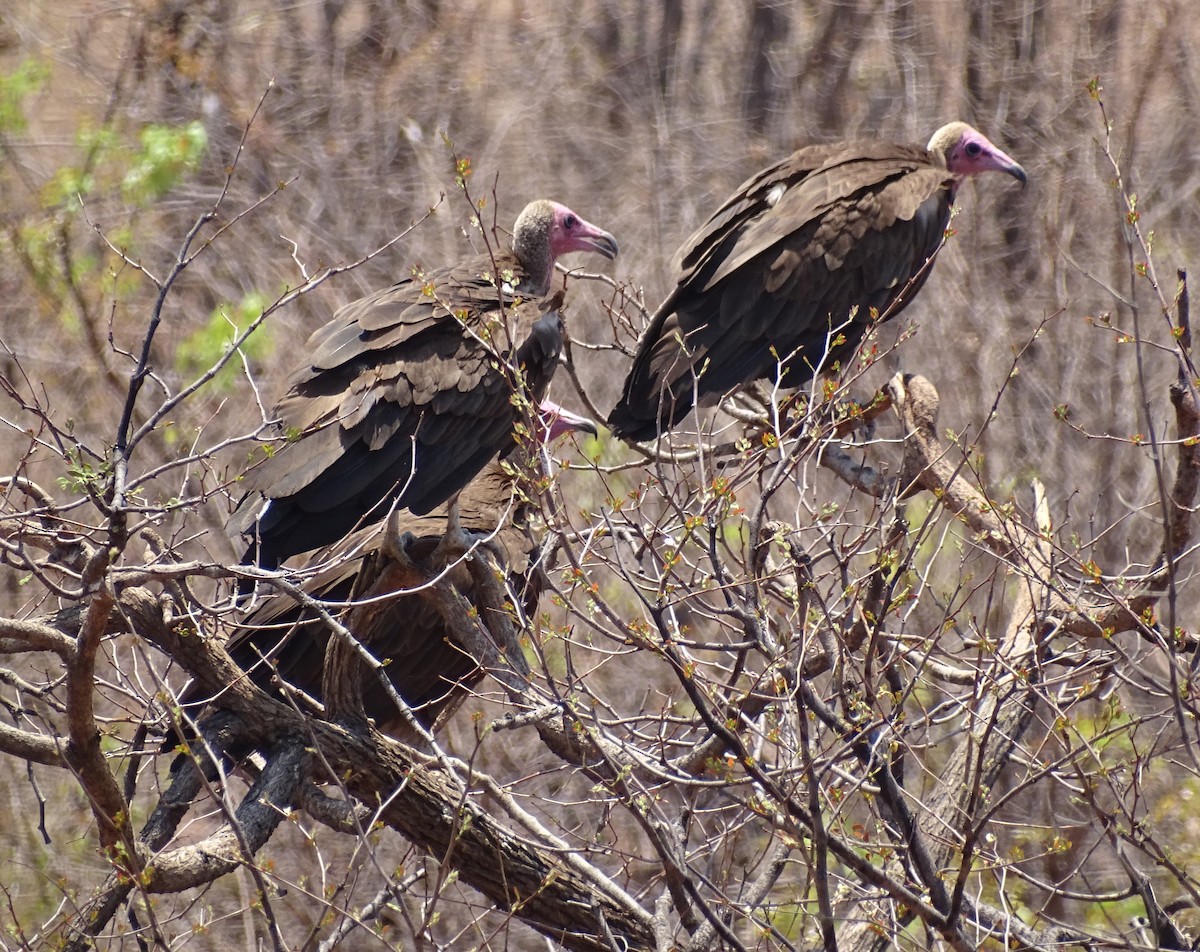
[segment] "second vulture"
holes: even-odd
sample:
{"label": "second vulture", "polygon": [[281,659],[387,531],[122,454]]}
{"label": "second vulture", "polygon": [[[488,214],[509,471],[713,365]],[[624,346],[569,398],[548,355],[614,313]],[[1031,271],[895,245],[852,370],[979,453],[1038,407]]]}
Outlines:
{"label": "second vulture", "polygon": [[290,378],[288,392],[274,410],[286,439],[272,455],[245,473],[243,498],[228,525],[231,536],[248,539],[243,561],[274,569],[292,555],[332,544],[358,526],[378,521],[395,505],[422,516],[463,488],[493,458],[514,448],[514,426],[545,394],[562,349],[561,294],[548,298],[557,257],[572,251],[592,251],[611,259],[619,252],[615,238],[558,203],[542,200],[529,203],[515,222],[511,252],[478,255],[452,267],[422,272],[344,307],[308,341],[309,359]]}
{"label": "second vulture", "polygon": [[736,386],[758,379],[778,379],[784,387],[796,387],[853,351],[872,322],[899,314],[921,287],[941,246],[959,184],[970,175],[996,170],[1026,183],[1025,169],[963,121],[939,128],[926,147],[873,141],[807,146],[748,180],[680,248],[673,261],[677,285],[656,312],[641,340],[621,398],[607,421],[617,434],[634,441],[650,439],[678,424],[696,404],[711,403]]}

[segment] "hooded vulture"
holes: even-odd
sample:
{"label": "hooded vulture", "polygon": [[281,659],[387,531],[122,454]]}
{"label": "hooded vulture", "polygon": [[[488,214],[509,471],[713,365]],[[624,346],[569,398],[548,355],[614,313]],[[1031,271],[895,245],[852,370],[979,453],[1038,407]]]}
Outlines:
{"label": "hooded vulture", "polygon": [[[382,661],[392,685],[424,726],[433,729],[453,712],[484,673],[478,661],[459,645],[433,603],[418,592],[380,593],[379,584],[387,558],[381,554],[383,532],[377,527],[350,535],[338,548],[355,554],[337,561],[305,582],[303,588],[310,597],[330,604],[329,611],[352,627],[354,635]],[[541,588],[532,567],[538,550],[525,528],[530,506],[521,485],[522,477],[535,469],[529,450],[571,431],[597,432],[594,424],[544,400],[540,409],[541,431],[507,463],[495,459],[458,494],[459,526],[468,533],[490,535],[489,549],[497,553],[508,576],[508,589],[532,612]],[[229,639],[228,652],[256,683],[268,689],[278,678],[319,702],[329,629],[321,619],[290,598],[279,594],[268,598]],[[427,565],[447,530],[447,510],[443,507],[426,515],[398,514],[398,530],[406,556],[423,571],[439,571],[441,564]],[[375,676],[367,672],[362,683],[363,709],[381,731],[406,736],[405,720]],[[475,582],[460,560],[448,568],[448,579],[470,603],[475,604]],[[357,615],[352,599],[370,590],[373,610]],[[182,703],[195,703],[201,699],[191,689],[183,694]]]}
{"label": "hooded vulture", "polygon": [[243,561],[274,569],[292,555],[333,543],[358,527],[381,519],[394,505],[422,516],[459,491],[498,454],[505,455],[514,447],[513,426],[544,396],[559,359],[562,344],[561,293],[548,298],[557,257],[572,251],[592,251],[613,259],[619,249],[613,237],[560,204],[543,200],[528,204],[516,221],[511,252],[479,255],[450,268],[422,272],[344,307],[307,341],[308,359],[290,378],[288,391],[275,409],[285,441],[267,459],[249,469],[243,478],[246,492],[228,525],[231,536],[248,540]]}
{"label": "hooded vulture", "polygon": [[678,424],[698,401],[710,404],[737,386],[764,377],[794,388],[848,355],[874,321],[889,319],[905,307],[924,283],[948,225],[957,188],[967,176],[989,171],[1002,172],[1025,184],[1024,169],[967,123],[953,122],[936,131],[927,147],[867,141],[805,147],[746,181],[680,248],[673,261],[677,284],[653,317],[641,340],[621,398],[607,422],[617,434],[633,441],[648,440]]}

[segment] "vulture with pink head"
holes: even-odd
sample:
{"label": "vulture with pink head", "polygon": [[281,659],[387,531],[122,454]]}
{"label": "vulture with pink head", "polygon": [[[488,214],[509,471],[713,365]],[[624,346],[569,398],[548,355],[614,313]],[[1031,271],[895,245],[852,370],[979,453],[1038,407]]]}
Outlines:
{"label": "vulture with pink head", "polygon": [[955,121],[935,132],[927,147],[866,141],[805,147],[746,181],[679,249],[673,263],[677,283],[643,334],[621,398],[607,422],[618,435],[634,441],[651,439],[679,423],[697,403],[710,404],[737,386],[759,379],[777,380],[785,387],[801,386],[819,371],[831,371],[855,348],[872,322],[893,317],[907,305],[925,281],[948,226],[957,188],[967,176],[995,170],[1025,183],[1025,170],[971,126]]}
{"label": "vulture with pink head", "polygon": [[542,200],[529,203],[515,222],[511,251],[478,255],[453,267],[423,272],[344,307],[308,340],[309,359],[290,377],[288,392],[275,408],[284,442],[243,476],[246,493],[229,522],[230,535],[248,540],[243,561],[274,569],[290,556],[331,544],[358,527],[379,520],[394,506],[422,515],[449,499],[499,454],[506,455],[515,446],[514,427],[545,394],[562,349],[561,293],[549,297],[556,258],[571,251],[591,251],[613,259],[619,250],[614,237],[558,203]]}
{"label": "vulture with pink head", "polygon": [[[484,675],[480,659],[472,656],[440,614],[428,591],[395,591],[391,585],[381,527],[361,529],[313,557],[313,565],[328,565],[303,583],[306,595],[325,604],[380,661],[393,687],[425,728],[434,729],[447,719]],[[539,544],[527,528],[531,508],[528,481],[541,471],[536,458],[540,447],[574,431],[596,434],[596,424],[543,400],[531,438],[507,462],[492,460],[458,495],[459,528],[484,543],[505,572],[507,591],[527,615],[533,612],[542,587],[535,565]],[[263,688],[281,690],[284,683],[320,703],[323,699],[323,675],[330,630],[314,610],[279,593],[268,597],[229,639],[227,652]],[[445,505],[425,515],[399,514],[396,527],[404,554],[420,572],[447,580],[468,602],[483,613],[471,573],[460,558],[438,562],[439,548],[448,525]],[[364,710],[379,730],[397,736],[410,737],[404,718],[373,672],[364,674],[361,691]],[[201,705],[205,699],[197,688],[189,687],[180,698],[183,705]]]}

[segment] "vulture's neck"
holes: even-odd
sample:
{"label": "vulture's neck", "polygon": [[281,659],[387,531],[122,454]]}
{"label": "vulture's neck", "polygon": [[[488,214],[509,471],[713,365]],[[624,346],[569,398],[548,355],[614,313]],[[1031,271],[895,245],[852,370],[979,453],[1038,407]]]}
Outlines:
{"label": "vulture's neck", "polygon": [[522,274],[519,283],[519,289],[522,294],[531,297],[541,297],[547,294],[552,283],[554,264],[548,249],[514,249],[514,254],[521,266]]}

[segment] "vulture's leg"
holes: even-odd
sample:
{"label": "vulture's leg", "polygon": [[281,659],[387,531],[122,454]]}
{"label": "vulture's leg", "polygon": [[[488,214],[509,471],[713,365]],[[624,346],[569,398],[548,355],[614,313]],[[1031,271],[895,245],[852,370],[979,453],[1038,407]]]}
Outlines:
{"label": "vulture's leg", "polygon": [[462,557],[469,549],[472,543],[471,537],[462,527],[459,506],[459,494],[455,493],[447,502],[447,529],[432,556],[432,564],[443,565]]}

